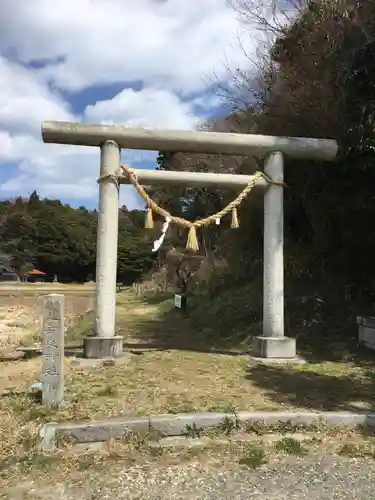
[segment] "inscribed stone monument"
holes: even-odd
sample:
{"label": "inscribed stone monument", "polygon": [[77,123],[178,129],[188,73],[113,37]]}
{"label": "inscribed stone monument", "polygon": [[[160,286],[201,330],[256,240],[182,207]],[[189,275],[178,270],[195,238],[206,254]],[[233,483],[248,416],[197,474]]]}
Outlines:
{"label": "inscribed stone monument", "polygon": [[42,404],[49,406],[57,406],[63,402],[64,392],[64,295],[60,294],[51,294],[44,297],[43,323],[42,344]]}

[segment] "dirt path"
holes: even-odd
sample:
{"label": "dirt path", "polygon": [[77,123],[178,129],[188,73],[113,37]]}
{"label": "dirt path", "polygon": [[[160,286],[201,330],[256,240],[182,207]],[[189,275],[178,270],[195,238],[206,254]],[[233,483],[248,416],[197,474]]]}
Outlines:
{"label": "dirt path", "polygon": [[316,455],[307,458],[279,457],[270,465],[257,470],[253,470],[234,464],[216,461],[184,463],[166,467],[149,464],[142,466],[115,469],[111,474],[109,465],[100,471],[87,470],[80,473],[70,482],[59,482],[52,484],[47,480],[19,484],[16,488],[3,492],[2,498],[12,500],[90,500],[97,499],[104,500],[116,498],[120,500],[217,500],[260,500],[266,498],[270,500],[342,500],[346,499],[367,500],[374,499],[375,463],[369,460],[340,457],[329,455]]}

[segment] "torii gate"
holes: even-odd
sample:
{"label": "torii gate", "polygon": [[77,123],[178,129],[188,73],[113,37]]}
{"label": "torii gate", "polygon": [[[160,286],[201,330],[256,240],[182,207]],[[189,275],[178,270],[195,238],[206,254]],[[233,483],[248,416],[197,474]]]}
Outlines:
{"label": "torii gate", "polygon": [[[278,137],[259,135],[189,131],[154,130],[121,126],[81,124],[64,122],[44,122],[42,126],[43,142],[48,143],[101,147],[99,202],[96,272],[96,288],[94,336],[84,338],[84,355],[88,358],[119,357],[123,351],[123,338],[115,335],[115,318],[118,230],[119,184],[129,184],[129,179],[121,174],[120,161],[121,148],[162,151],[253,156],[264,159],[264,171],[272,180],[283,181],[283,169],[284,157],[326,161],[334,161],[338,152],[337,141],[328,139]],[[275,184],[268,185],[265,180],[257,179],[257,186],[266,187],[264,198],[264,226],[263,329],[262,334],[254,339],[253,356],[264,358],[291,359],[296,356],[296,340],[284,336],[284,324],[283,187]],[[254,176],[246,175],[146,170],[135,170],[138,181],[145,185],[182,185],[186,186],[244,188]]]}

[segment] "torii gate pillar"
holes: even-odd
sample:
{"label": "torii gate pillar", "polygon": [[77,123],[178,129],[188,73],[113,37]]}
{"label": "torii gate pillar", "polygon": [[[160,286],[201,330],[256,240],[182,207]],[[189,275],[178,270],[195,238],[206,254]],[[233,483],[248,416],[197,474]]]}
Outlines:
{"label": "torii gate pillar", "polygon": [[94,315],[94,328],[95,336],[84,337],[84,357],[96,359],[121,357],[123,350],[123,338],[115,334],[116,306],[116,290],[118,239],[119,186],[118,177],[121,171],[120,166],[120,148],[115,141],[107,140],[101,146],[99,189],[99,202],[97,236],[96,281],[96,290]]}
{"label": "torii gate pillar", "polygon": [[[296,355],[296,339],[284,336],[284,253],[283,248],[284,244],[283,213],[283,188],[275,184],[270,184],[264,193],[264,218],[263,283],[263,329],[262,336],[255,337],[253,344],[253,355],[260,358],[293,359]],[[264,171],[273,180],[283,182],[283,154],[276,152],[268,155],[265,160]]]}

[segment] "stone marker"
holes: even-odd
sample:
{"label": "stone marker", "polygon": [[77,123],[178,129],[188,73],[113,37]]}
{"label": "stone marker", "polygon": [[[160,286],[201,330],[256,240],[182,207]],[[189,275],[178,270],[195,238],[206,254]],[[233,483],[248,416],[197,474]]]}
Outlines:
{"label": "stone marker", "polygon": [[50,294],[44,297],[43,323],[42,342],[42,404],[49,406],[58,406],[63,402],[64,392],[64,299],[64,295],[60,294]]}
{"label": "stone marker", "polygon": [[185,294],[181,293],[179,294],[175,294],[174,299],[174,307],[180,309],[184,311],[187,309],[187,297]]}
{"label": "stone marker", "polygon": [[367,347],[368,349],[375,350],[375,317],[363,317],[357,316],[357,322],[359,326],[358,337],[358,344]]}

